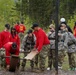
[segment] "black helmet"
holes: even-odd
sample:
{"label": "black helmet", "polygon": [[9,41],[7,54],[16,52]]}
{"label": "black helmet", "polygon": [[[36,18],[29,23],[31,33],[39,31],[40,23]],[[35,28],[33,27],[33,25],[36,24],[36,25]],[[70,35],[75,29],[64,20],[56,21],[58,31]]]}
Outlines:
{"label": "black helmet", "polygon": [[30,28],[27,33],[28,34],[32,33],[32,30]]}
{"label": "black helmet", "polygon": [[17,45],[16,42],[13,42],[12,45],[12,49],[15,50],[17,49]]}

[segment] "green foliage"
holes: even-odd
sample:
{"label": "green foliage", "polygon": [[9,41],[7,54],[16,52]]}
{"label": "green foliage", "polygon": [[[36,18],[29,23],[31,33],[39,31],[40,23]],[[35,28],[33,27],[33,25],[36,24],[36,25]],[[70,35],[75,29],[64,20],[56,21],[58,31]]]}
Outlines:
{"label": "green foliage", "polygon": [[74,13],[75,9],[76,11],[76,7],[75,3],[76,5],[76,0],[60,0],[60,17],[66,17],[64,18],[69,19],[71,15],[72,17]]}
{"label": "green foliage", "polygon": [[[56,14],[55,7],[56,9],[55,3],[56,5],[56,0],[0,0],[0,24],[2,27],[1,29],[0,27],[0,30],[3,30],[3,28],[2,24],[3,25],[6,23],[10,23],[12,25],[17,21],[22,21],[20,20],[24,21],[27,26],[26,26],[27,28],[31,27],[31,24],[35,22],[37,22],[41,25],[40,26],[44,27],[45,30],[51,22],[56,20]],[[76,7],[75,2],[76,4],[76,0],[60,0],[59,14],[59,18],[64,17],[65,17],[69,25],[73,28],[74,23],[76,19],[75,19],[76,17],[76,13],[75,15],[76,11]]]}
{"label": "green foliage", "polygon": [[0,31],[4,30],[3,29],[3,27],[5,23],[9,23],[12,24],[12,16],[10,16],[14,13],[11,11],[14,6],[14,0],[0,0],[0,23],[1,27],[0,25]]}
{"label": "green foliage", "polygon": [[[27,14],[32,21],[33,22],[37,22],[41,24],[41,26],[45,26],[44,27],[50,24],[51,22],[51,18],[54,8],[54,3],[53,5],[54,1],[55,0],[19,0],[21,1],[18,0],[18,3],[16,3],[16,7],[18,8],[16,8],[20,13],[21,11],[21,16],[24,17],[26,16]],[[22,4],[19,4],[20,3]],[[24,18],[24,19],[25,19],[26,18]]]}
{"label": "green foliage", "polygon": [[72,15],[68,21],[68,23],[73,30],[74,24],[76,21],[76,15],[73,15],[73,17]]}
{"label": "green foliage", "polygon": [[[56,13],[55,9],[56,5],[55,7],[56,1],[57,0],[18,0],[17,4],[16,2],[16,8],[17,10],[21,15],[20,14],[21,18],[20,16],[21,20],[24,19],[28,18],[25,16],[29,15],[28,16],[32,22],[38,22],[41,26],[46,28],[51,22],[53,19],[55,22],[56,17]],[[60,0],[59,15],[60,19],[61,17],[65,17],[68,22],[68,20],[69,18],[74,15],[74,11],[76,10],[75,7],[76,9],[75,2],[76,4],[76,0]]]}

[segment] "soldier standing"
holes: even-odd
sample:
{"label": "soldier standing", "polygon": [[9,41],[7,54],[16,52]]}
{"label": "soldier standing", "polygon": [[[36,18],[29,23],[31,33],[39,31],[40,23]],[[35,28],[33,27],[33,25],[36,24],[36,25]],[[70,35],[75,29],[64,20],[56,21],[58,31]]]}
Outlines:
{"label": "soldier standing", "polygon": [[49,27],[50,30],[48,34],[48,37],[51,43],[50,44],[50,48],[48,54],[48,66],[47,70],[51,70],[52,66],[52,63],[54,68],[55,68],[55,27],[52,23]]}
{"label": "soldier standing", "polygon": [[68,42],[68,36],[66,27],[66,23],[61,23],[60,28],[60,30],[58,34],[59,37],[58,42],[58,68],[61,69],[62,69],[62,65],[64,60],[64,58],[66,54],[66,52],[68,48],[67,44]]}
{"label": "soldier standing", "polygon": [[[36,40],[36,38],[32,31],[33,30],[28,30],[27,35],[25,35],[22,41],[22,43],[21,50],[22,48],[25,52],[24,53],[24,57],[26,57],[28,53],[30,53],[33,48],[34,48]],[[26,65],[26,60],[23,60],[22,63],[22,69],[21,69],[23,72]],[[31,69],[32,71],[34,67],[34,61],[32,60],[30,61],[31,65],[30,63]]]}
{"label": "soldier standing", "polygon": [[68,70],[76,70],[76,65],[75,58],[76,46],[76,39],[72,33],[68,32],[68,55],[69,65],[70,69]]}

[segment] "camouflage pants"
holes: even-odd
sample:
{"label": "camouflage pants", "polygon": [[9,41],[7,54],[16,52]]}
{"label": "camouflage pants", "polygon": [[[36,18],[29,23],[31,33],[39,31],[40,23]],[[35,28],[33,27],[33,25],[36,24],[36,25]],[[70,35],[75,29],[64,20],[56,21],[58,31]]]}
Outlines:
{"label": "camouflage pants", "polygon": [[5,52],[1,50],[0,53],[0,65],[1,67],[5,67],[5,58],[2,57],[5,55]]}
{"label": "camouflage pants", "polygon": [[55,67],[55,50],[49,50],[48,55],[48,68],[49,66],[51,70],[53,64],[54,69]]}
{"label": "camouflage pants", "polygon": [[58,66],[62,67],[63,61],[64,63],[64,58],[66,54],[65,51],[58,51]]}
{"label": "camouflage pants", "polygon": [[38,66],[38,53],[35,57],[35,61],[34,59],[35,62],[34,62],[37,68]]}
{"label": "camouflage pants", "polygon": [[46,57],[48,56],[48,51],[50,48],[50,46],[49,45],[45,45],[45,47],[44,45],[40,53],[38,54],[39,58],[39,66],[40,70],[45,70]]}
{"label": "camouflage pants", "polygon": [[[26,62],[25,58],[22,62],[22,67],[24,68],[26,66]],[[34,61],[32,60],[31,59],[30,64],[31,68],[34,68]],[[26,57],[28,53],[24,53],[24,57]]]}
{"label": "camouflage pants", "polygon": [[68,57],[69,65],[70,68],[75,68],[76,66],[75,57],[74,53],[68,53]]}
{"label": "camouflage pants", "polygon": [[19,33],[20,40],[21,44],[24,37],[24,33]]}

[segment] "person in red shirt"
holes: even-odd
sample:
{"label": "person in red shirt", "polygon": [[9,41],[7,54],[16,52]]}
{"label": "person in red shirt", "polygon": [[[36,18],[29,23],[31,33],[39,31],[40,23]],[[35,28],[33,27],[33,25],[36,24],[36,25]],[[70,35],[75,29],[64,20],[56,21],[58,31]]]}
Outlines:
{"label": "person in red shirt", "polygon": [[3,48],[3,45],[10,41],[9,39],[10,37],[10,31],[9,33],[10,25],[9,24],[5,24],[5,30],[1,32],[0,36],[1,34],[1,42]]}
{"label": "person in red shirt", "polygon": [[0,49],[2,47],[1,40],[1,32],[0,35]]}
{"label": "person in red shirt", "polygon": [[20,40],[21,43],[24,36],[24,33],[26,29],[26,28],[23,22],[20,23],[22,24],[20,24],[18,29]]}
{"label": "person in red shirt", "polygon": [[34,31],[34,33],[36,37],[36,45],[34,49],[35,50],[37,50],[39,58],[39,62],[40,70],[38,71],[42,71],[41,72],[45,70],[45,64],[46,58],[48,53],[49,47],[50,42],[45,32],[43,32],[45,31],[41,29],[38,24],[33,24],[32,28]]}
{"label": "person in red shirt", "polygon": [[11,31],[10,42],[16,42],[19,48],[20,48],[20,39],[17,33],[16,34],[16,30],[13,26],[11,29]]}
{"label": "person in red shirt", "polygon": [[[4,47],[6,51],[5,54],[6,56],[10,56],[11,54],[18,55],[19,55],[19,49],[17,44],[15,43],[17,42],[10,42],[6,43],[3,47]],[[10,64],[10,58],[5,58],[6,64],[6,69],[9,70]]]}
{"label": "person in red shirt", "polygon": [[26,29],[26,28],[23,22],[21,22],[21,24],[19,26],[19,33],[22,32],[20,33],[24,33]]}
{"label": "person in red shirt", "polygon": [[73,33],[76,39],[76,21],[73,29]]}
{"label": "person in red shirt", "polygon": [[19,33],[19,22],[16,22],[18,23],[14,25],[15,30],[16,28],[17,33]]}

